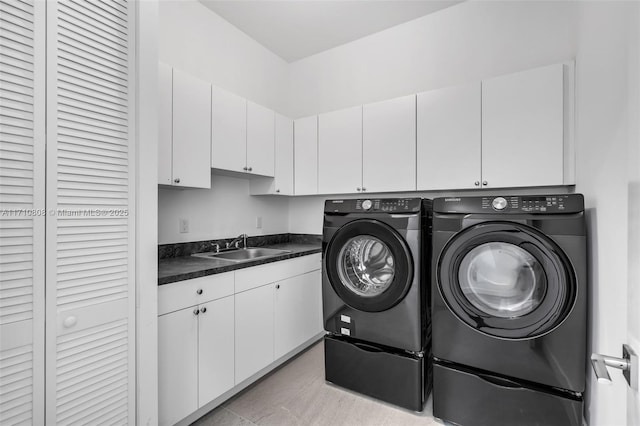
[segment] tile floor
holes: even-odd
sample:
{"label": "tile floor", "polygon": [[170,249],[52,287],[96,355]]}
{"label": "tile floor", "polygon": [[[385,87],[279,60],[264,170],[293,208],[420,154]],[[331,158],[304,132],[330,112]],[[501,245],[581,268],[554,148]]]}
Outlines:
{"label": "tile floor", "polygon": [[285,426],[292,425],[315,425],[340,426],[362,425],[409,426],[414,425],[431,426],[444,424],[432,417],[431,398],[422,413],[413,413],[379,401],[327,384],[324,379],[324,351],[322,341],[312,347],[194,423],[195,426],[211,426],[215,425],[234,426],[269,425]]}

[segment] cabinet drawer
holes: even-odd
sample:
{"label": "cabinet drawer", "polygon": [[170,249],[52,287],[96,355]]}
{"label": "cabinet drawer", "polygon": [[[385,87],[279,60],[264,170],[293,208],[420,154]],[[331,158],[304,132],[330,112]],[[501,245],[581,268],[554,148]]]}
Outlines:
{"label": "cabinet drawer", "polygon": [[224,297],[229,296],[234,294],[234,272],[229,272],[173,283],[160,286],[158,292],[158,316],[184,308]]}
{"label": "cabinet drawer", "polygon": [[237,293],[291,277],[309,272],[321,268],[321,254],[317,253],[310,255],[292,259],[244,269],[236,271],[235,282],[235,292]]}

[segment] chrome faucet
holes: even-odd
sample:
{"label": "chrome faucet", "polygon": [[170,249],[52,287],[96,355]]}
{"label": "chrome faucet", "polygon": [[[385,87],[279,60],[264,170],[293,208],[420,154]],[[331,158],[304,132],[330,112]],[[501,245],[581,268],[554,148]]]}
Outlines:
{"label": "chrome faucet", "polygon": [[226,247],[227,249],[232,248],[232,246],[236,248],[240,248],[239,244],[242,240],[243,246],[242,244],[242,248],[246,248],[247,246],[247,241],[248,235],[246,234],[242,234],[237,237],[231,241],[226,243]]}

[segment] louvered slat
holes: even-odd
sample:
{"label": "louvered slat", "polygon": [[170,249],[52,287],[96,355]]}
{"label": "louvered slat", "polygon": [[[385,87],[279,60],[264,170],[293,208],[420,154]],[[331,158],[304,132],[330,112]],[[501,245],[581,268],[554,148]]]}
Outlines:
{"label": "louvered slat", "polygon": [[55,29],[50,56],[55,58],[55,77],[48,81],[56,86],[49,93],[56,101],[48,113],[56,119],[49,132],[55,139],[48,162],[55,172],[48,175],[48,192],[55,193],[47,207],[56,211],[56,216],[48,219],[48,276],[56,285],[48,295],[49,307],[57,312],[56,323],[50,330],[57,336],[49,348],[55,352],[55,362],[48,364],[54,373],[47,373],[54,386],[55,394],[47,408],[47,420],[53,424],[95,424],[110,419],[126,424],[132,421],[133,406],[132,347],[133,320],[131,254],[132,230],[128,209],[131,197],[130,84],[130,36],[128,3],[92,0],[67,0],[54,3],[49,16]]}
{"label": "louvered slat", "polygon": [[0,352],[0,424],[5,425],[28,424],[32,418],[33,402],[33,345],[28,345]]}
{"label": "louvered slat", "polygon": [[127,416],[128,383],[126,379],[128,371],[128,323],[126,319],[59,337],[57,355],[58,362],[57,375],[57,386],[58,394],[56,423],[61,425],[90,423],[114,408],[120,416]]}

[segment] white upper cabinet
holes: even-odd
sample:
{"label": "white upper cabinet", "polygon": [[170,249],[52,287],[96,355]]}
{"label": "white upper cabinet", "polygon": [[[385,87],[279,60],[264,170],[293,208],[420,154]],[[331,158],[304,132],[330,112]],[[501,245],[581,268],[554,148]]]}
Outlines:
{"label": "white upper cabinet", "polygon": [[294,161],[293,128],[294,130],[293,120],[276,113],[275,128],[275,193],[282,195],[294,195]]}
{"label": "white upper cabinet", "polygon": [[508,187],[561,185],[565,183],[564,155],[565,149],[565,124],[569,116],[565,112],[565,66],[560,64],[549,66],[489,79],[482,82],[482,181],[483,187]]}
{"label": "white upper cabinet", "polygon": [[211,167],[221,169],[240,172],[244,172],[246,167],[247,121],[247,101],[243,98],[212,85],[212,116],[211,123],[212,127],[211,152]]}
{"label": "white upper cabinet", "polygon": [[176,185],[189,187],[210,188],[210,107],[210,84],[174,68],[173,77],[173,181]]}
{"label": "white upper cabinet", "polygon": [[158,76],[159,90],[158,121],[159,130],[158,135],[158,184],[171,185],[173,181],[172,170],[172,165],[173,161],[172,154],[172,131],[173,124],[172,120],[173,90],[173,69],[164,63],[160,63]]}
{"label": "white upper cabinet", "polygon": [[318,193],[329,194],[351,193],[362,190],[362,105],[337,111],[321,114],[318,117]]}
{"label": "white upper cabinet", "polygon": [[479,187],[481,178],[481,85],[479,82],[466,85],[452,87],[424,92],[417,95],[417,190],[464,189]]}
{"label": "white upper cabinet", "polygon": [[275,168],[274,179],[267,178],[261,179],[251,179],[250,184],[250,191],[251,195],[294,195],[294,171],[293,120],[275,112]]}
{"label": "white upper cabinet", "polygon": [[416,190],[416,95],[411,95],[386,101],[363,106],[362,115],[362,190],[369,192],[402,191]]}
{"label": "white upper cabinet", "polygon": [[160,100],[159,111],[159,120],[158,183],[182,187],[205,188],[210,188],[211,183],[210,174],[210,111],[211,107],[210,92],[210,84],[181,71],[170,67],[164,64],[160,64],[159,73],[159,96]]}
{"label": "white upper cabinet", "polygon": [[294,120],[294,195],[310,195],[318,193],[318,116],[313,116]]}
{"label": "white upper cabinet", "polygon": [[268,176],[274,176],[275,166],[274,152],[275,146],[274,142],[275,134],[275,112],[269,109],[247,100],[247,109],[246,114],[247,118],[246,165],[247,171],[253,174]]}

